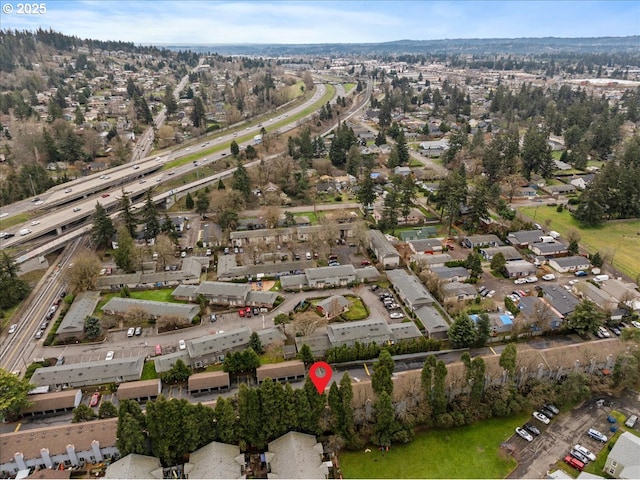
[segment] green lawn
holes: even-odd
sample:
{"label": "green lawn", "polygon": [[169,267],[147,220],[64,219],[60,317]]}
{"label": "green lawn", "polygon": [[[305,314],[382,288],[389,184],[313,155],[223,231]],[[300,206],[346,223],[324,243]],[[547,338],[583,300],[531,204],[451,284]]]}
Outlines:
{"label": "green lawn", "polygon": [[28,221],[30,217],[27,213],[24,213],[5,218],[0,219],[0,231],[10,227],[24,223]]}
{"label": "green lawn", "polygon": [[369,313],[366,307],[362,301],[359,297],[349,295],[344,297],[351,302],[350,307],[348,311],[342,314],[343,318],[348,321],[353,321],[362,320],[368,317]]}
{"label": "green lawn", "polygon": [[356,85],[355,83],[347,83],[343,84],[343,86],[345,93],[349,93]]}
{"label": "green lawn", "polygon": [[154,361],[151,360],[144,363],[143,369],[141,377],[141,380],[147,380],[154,379],[158,378],[158,375],[155,369],[155,365]]}
{"label": "green lawn", "polygon": [[542,205],[537,207],[522,207],[517,210],[528,216],[531,220],[543,225],[548,218],[551,222],[549,228],[556,231],[565,236],[569,230],[576,229],[580,234],[579,246],[592,254],[598,251],[612,255],[614,266],[634,279],[640,274],[640,257],[637,253],[640,249],[640,220],[625,220],[608,222],[598,228],[582,228],[566,208],[563,212],[558,213],[555,207]]}
{"label": "green lawn", "polygon": [[411,158],[411,159],[408,166],[411,167],[423,167],[424,165],[423,163],[414,158]]}
{"label": "green lawn", "polygon": [[442,431],[431,431],[417,434],[415,439],[411,443],[402,445],[393,445],[389,452],[380,452],[373,446],[370,453],[361,452],[344,452],[339,455],[341,468],[344,478],[505,478],[516,466],[516,460],[500,451],[500,444],[513,435],[515,427],[522,424],[529,417],[525,414],[516,417],[493,419],[471,426]]}

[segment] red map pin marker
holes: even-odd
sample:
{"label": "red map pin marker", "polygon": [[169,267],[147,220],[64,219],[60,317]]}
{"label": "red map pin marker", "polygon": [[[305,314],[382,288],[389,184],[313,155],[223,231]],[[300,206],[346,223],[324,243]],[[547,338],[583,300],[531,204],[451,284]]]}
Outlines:
{"label": "red map pin marker", "polygon": [[329,364],[325,362],[316,362],[311,365],[309,372],[310,377],[319,394],[322,394],[331,379],[332,375],[332,370]]}

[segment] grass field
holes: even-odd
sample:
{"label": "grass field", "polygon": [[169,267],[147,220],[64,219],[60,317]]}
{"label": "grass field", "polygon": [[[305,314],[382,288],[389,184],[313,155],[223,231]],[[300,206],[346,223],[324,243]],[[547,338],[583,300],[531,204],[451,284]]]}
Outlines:
{"label": "grass field", "polygon": [[342,317],[349,321],[353,321],[362,320],[368,317],[369,313],[366,307],[363,303],[361,299],[357,297],[349,295],[344,297],[351,302],[350,307],[348,311],[342,314]]}
{"label": "grass field", "polygon": [[629,220],[611,221],[597,228],[582,228],[580,225],[566,209],[560,213],[553,207],[543,205],[538,207],[522,207],[517,210],[541,225],[546,225],[545,221],[550,220],[549,229],[557,231],[564,237],[570,229],[578,230],[581,238],[579,242],[581,248],[592,254],[599,250],[603,254],[613,255],[613,263],[614,267],[628,275],[634,280],[640,273],[640,234],[640,220]]}
{"label": "grass field", "polygon": [[155,363],[152,361],[148,361],[144,363],[141,379],[142,380],[149,380],[158,378],[158,375],[155,369]]}
{"label": "grass field", "polygon": [[389,452],[380,452],[373,446],[370,453],[360,452],[345,452],[339,455],[340,464],[344,478],[505,478],[516,466],[516,460],[500,451],[500,444],[513,435],[515,427],[522,424],[528,418],[527,414],[516,417],[493,419],[471,426],[443,431],[431,431],[417,434],[413,442],[403,445],[393,445]]}
{"label": "grass field", "polygon": [[6,218],[0,219],[0,230],[3,230],[7,228],[27,222],[29,220],[29,216],[26,212],[21,214],[16,215]]}

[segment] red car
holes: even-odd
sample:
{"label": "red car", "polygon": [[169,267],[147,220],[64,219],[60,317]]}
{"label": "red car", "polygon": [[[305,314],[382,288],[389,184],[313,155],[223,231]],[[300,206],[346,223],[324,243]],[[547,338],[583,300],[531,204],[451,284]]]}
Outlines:
{"label": "red car", "polygon": [[361,266],[370,266],[371,264],[371,262],[366,260],[361,262]]}
{"label": "red car", "polygon": [[106,198],[110,196],[110,194],[109,193],[105,193],[101,195],[102,198]]}
{"label": "red car", "polygon": [[252,316],[251,309],[250,307],[246,307],[245,311],[245,315],[248,319],[249,318]]}
{"label": "red car", "polygon": [[570,455],[568,455],[564,458],[564,462],[580,471],[584,469],[585,464],[579,460],[575,458]]}
{"label": "red car", "polygon": [[101,396],[102,395],[98,392],[97,392],[92,395],[89,406],[92,407],[93,407],[97,406],[100,400]]}
{"label": "red car", "polygon": [[240,317],[244,317],[245,315],[245,311],[244,309],[240,309],[238,312]]}

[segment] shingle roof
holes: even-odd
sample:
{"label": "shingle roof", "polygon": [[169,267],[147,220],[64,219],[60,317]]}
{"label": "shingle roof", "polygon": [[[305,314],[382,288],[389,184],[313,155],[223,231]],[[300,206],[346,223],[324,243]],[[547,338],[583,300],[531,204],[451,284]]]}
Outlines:
{"label": "shingle roof", "polygon": [[305,269],[305,274],[308,280],[316,280],[329,279],[338,277],[342,278],[351,276],[355,278],[355,268],[350,264],[328,267],[309,268]]}
{"label": "shingle roof", "polygon": [[229,372],[217,371],[213,372],[204,372],[191,375],[188,380],[188,388],[190,391],[195,390],[199,390],[216,387],[230,387]]}
{"label": "shingle roof", "polygon": [[139,398],[146,397],[157,396],[161,390],[161,379],[151,379],[147,380],[128,382],[119,385],[117,392],[117,396],[118,400]]}
{"label": "shingle roof", "polygon": [[244,326],[239,328],[218,333],[214,335],[209,335],[187,341],[186,343],[189,356],[193,359],[209,355],[222,353],[248,344],[251,333],[251,328]]}
{"label": "shingle roof", "polygon": [[412,306],[417,306],[421,304],[431,304],[435,301],[426,288],[418,279],[415,275],[409,274],[403,270],[391,270],[386,273],[388,278],[396,290],[412,304]]}
{"label": "shingle roof", "polygon": [[276,292],[266,291],[258,291],[252,290],[247,294],[246,301],[247,304],[272,305],[276,302],[278,295]]}
{"label": "shingle roof", "polygon": [[196,291],[197,294],[202,294],[210,296],[224,296],[246,298],[247,294],[251,291],[251,285],[244,283],[216,282],[211,281],[201,282]]}
{"label": "shingle roof", "polygon": [[264,365],[256,368],[256,376],[258,381],[262,381],[266,378],[274,379],[302,375],[306,375],[305,366],[303,362],[299,360],[293,360],[289,361]]}
{"label": "shingle roof", "polygon": [[397,251],[381,231],[373,229],[369,231],[369,236],[370,240],[374,247],[380,260],[391,257],[399,257],[399,253]]}
{"label": "shingle roof", "polygon": [[33,403],[33,405],[23,410],[22,413],[33,413],[59,409],[68,409],[76,407],[79,403],[78,395],[79,389],[75,389],[71,390],[63,390],[58,392],[54,392],[42,394],[28,395],[28,400]]}
{"label": "shingle roof", "polygon": [[118,314],[124,314],[132,308],[138,308],[143,310],[153,317],[173,316],[192,320],[199,312],[199,306],[192,304],[184,304],[154,301],[128,298],[112,297],[101,309],[106,312],[112,311]]}
{"label": "shingle roof", "polygon": [[541,255],[549,255],[563,252],[567,251],[567,247],[560,242],[547,242],[545,243],[539,243],[531,244],[530,248],[536,251]]}
{"label": "shingle roof", "polygon": [[511,246],[499,246],[497,247],[484,247],[479,250],[482,252],[484,252],[487,257],[491,258],[498,253],[502,253],[506,261],[518,260],[522,259],[522,256],[515,247]]}
{"label": "shingle roof", "polygon": [[287,337],[279,327],[275,326],[273,327],[267,328],[260,330],[255,331],[258,335],[263,346],[266,346],[280,342],[284,342]]}
{"label": "shingle roof", "polygon": [[540,287],[544,293],[544,298],[557,310],[563,315],[567,315],[571,313],[580,302],[578,299],[567,291],[555,285],[541,285]]}
{"label": "shingle roof", "polygon": [[183,285],[185,284],[177,286],[171,294],[173,298],[182,297],[193,297],[198,296],[196,292],[198,287],[197,285]]}
{"label": "shingle roof", "polygon": [[142,455],[133,453],[126,456],[107,466],[106,472],[103,478],[108,479],[136,479],[163,478],[151,473],[159,470],[162,476],[162,465],[157,457]]}
{"label": "shingle roof", "polygon": [[614,460],[626,467],[633,465],[638,465],[640,462],[638,459],[640,456],[640,437],[638,437],[629,432],[624,432],[618,439],[608,455],[608,459]]}
{"label": "shingle roof", "polygon": [[308,286],[307,277],[303,274],[296,275],[289,275],[280,277],[281,287],[286,289],[287,288],[297,288],[301,286],[303,287]]}
{"label": "shingle roof", "polygon": [[144,364],[144,357],[131,357],[129,358],[118,358],[108,361],[100,361],[80,363],[70,363],[59,366],[45,367],[37,369],[32,376],[32,383],[42,386],[49,385],[61,385],[65,384],[81,386],[82,385],[93,385],[116,382],[119,377],[125,380],[139,379],[142,373],[142,369]]}
{"label": "shingle roof", "polygon": [[216,442],[212,442],[190,454],[189,464],[185,465],[185,473],[187,473],[189,478],[208,478],[229,479],[242,478],[242,465],[244,465],[244,455],[241,455],[239,446]]}
{"label": "shingle roof", "polygon": [[389,326],[393,339],[397,341],[400,340],[423,337],[421,333],[417,326],[412,322],[404,322],[391,324]]}
{"label": "shingle roof", "polygon": [[537,267],[533,264],[525,260],[519,260],[517,261],[507,262],[504,267],[507,272],[511,274],[512,273],[525,273],[527,272],[532,273],[537,271]]}
{"label": "shingle roof", "polygon": [[439,278],[444,279],[449,279],[453,278],[458,277],[464,278],[469,277],[469,272],[466,268],[462,267],[435,267],[431,268],[431,271],[436,274]]}
{"label": "shingle roof", "polygon": [[430,335],[437,333],[447,332],[449,329],[449,325],[433,306],[424,306],[419,308],[415,312],[416,316],[424,326],[427,331]]}
{"label": "shingle roof", "polygon": [[556,264],[563,268],[572,267],[576,267],[580,266],[589,265],[589,261],[585,257],[579,256],[571,256],[565,257],[557,258],[553,260]]}
{"label": "shingle roof", "polygon": [[311,335],[302,337],[295,337],[295,341],[298,352],[299,352],[304,344],[307,344],[314,355],[323,355],[332,346],[326,331],[326,327],[322,329],[319,329]]}
{"label": "shingle roof", "polygon": [[187,365],[189,365],[190,361],[189,353],[185,350],[178,350],[178,351],[171,353],[154,357],[154,363],[156,372],[161,373],[170,370],[179,358]]}
{"label": "shingle roof", "polygon": [[544,231],[540,230],[522,230],[520,231],[510,232],[507,237],[507,241],[513,245],[522,245],[539,242],[541,234],[542,236]]}
{"label": "shingle roof", "polygon": [[378,319],[374,319],[343,323],[339,323],[331,324],[326,327],[329,340],[333,346],[348,344],[357,341],[361,343],[382,343],[391,339],[391,331],[386,321]]}
{"label": "shingle roof", "polygon": [[323,449],[322,444],[318,443],[314,436],[297,432],[290,432],[269,443],[268,448],[268,452],[273,455],[270,460],[271,468],[271,478],[324,479],[328,477],[328,467],[323,463],[322,458]]}
{"label": "shingle roof", "polygon": [[331,311],[335,302],[337,302],[338,310],[342,311],[342,309],[350,304],[349,300],[347,300],[344,296],[340,295],[333,295],[317,303],[317,307],[322,309],[326,312],[335,313]]}
{"label": "shingle roof", "polygon": [[87,291],[81,293],[76,296],[72,304],[61,323],[57,331],[58,334],[64,334],[68,335],[79,334],[83,332],[85,319],[93,313],[100,299],[100,292],[92,291]]}

